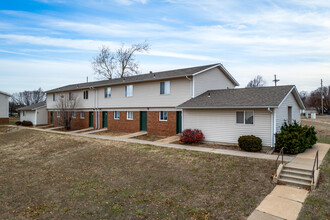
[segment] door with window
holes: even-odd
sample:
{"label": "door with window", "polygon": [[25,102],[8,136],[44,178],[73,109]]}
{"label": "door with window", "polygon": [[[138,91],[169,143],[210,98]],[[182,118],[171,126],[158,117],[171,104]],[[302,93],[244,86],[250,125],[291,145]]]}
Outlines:
{"label": "door with window", "polygon": [[107,128],[108,126],[108,116],[107,112],[102,112],[102,120],[103,120],[102,124],[102,128]]}
{"label": "door with window", "polygon": [[94,117],[93,116],[93,112],[89,112],[89,127],[94,127],[94,122],[93,124]]}
{"label": "door with window", "polygon": [[140,130],[143,131],[147,131],[147,112],[145,111],[141,111],[140,114]]}
{"label": "door with window", "polygon": [[53,112],[50,112],[50,124],[53,124]]}
{"label": "door with window", "polygon": [[176,114],[176,126],[177,134],[181,133],[182,131],[182,113],[181,111],[177,111]]}

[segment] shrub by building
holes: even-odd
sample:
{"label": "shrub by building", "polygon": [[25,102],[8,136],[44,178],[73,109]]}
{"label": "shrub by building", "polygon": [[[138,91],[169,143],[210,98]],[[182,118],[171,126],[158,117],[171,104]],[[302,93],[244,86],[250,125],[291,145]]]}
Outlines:
{"label": "shrub by building", "polygon": [[205,138],[203,132],[201,130],[197,129],[185,129],[182,133],[180,137],[180,142],[187,144],[194,144],[202,142]]}
{"label": "shrub by building", "polygon": [[247,136],[243,136],[239,137],[238,142],[240,148],[246,151],[254,152],[259,151],[262,149],[262,140],[258,137],[251,135]]}
{"label": "shrub by building", "polygon": [[276,135],[276,140],[275,151],[280,151],[284,146],[284,153],[291,154],[295,154],[304,152],[306,149],[310,148],[315,144],[317,140],[315,128],[313,127],[307,126],[303,126],[296,122],[289,124],[286,121],[281,128],[281,132],[277,134]]}

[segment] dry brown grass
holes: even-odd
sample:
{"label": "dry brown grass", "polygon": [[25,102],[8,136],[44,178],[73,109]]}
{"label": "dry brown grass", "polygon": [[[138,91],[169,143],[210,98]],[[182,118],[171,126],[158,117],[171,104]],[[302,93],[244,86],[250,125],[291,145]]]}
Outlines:
{"label": "dry brown grass", "polygon": [[302,125],[314,126],[317,133],[317,136],[319,140],[319,142],[326,143],[330,144],[330,119],[322,118],[318,118],[316,119],[302,119],[301,121]]}
{"label": "dry brown grass", "polygon": [[271,181],[270,176],[273,171],[273,161],[228,156],[205,153],[163,148],[148,145],[130,144],[119,142],[50,133],[26,129],[19,129],[0,134],[0,217],[6,219],[20,218],[57,219],[107,219],[166,218],[174,219],[205,218],[228,219],[245,219],[274,187]]}
{"label": "dry brown grass", "polygon": [[124,132],[110,131],[100,131],[102,132],[92,133],[95,135],[110,136],[115,137],[117,136],[121,136],[129,134],[129,133]]}
{"label": "dry brown grass", "polygon": [[133,137],[131,138],[142,140],[151,141],[155,141],[166,138],[166,137],[163,136],[163,137],[155,135],[148,134],[144,134],[146,135],[142,135]]}

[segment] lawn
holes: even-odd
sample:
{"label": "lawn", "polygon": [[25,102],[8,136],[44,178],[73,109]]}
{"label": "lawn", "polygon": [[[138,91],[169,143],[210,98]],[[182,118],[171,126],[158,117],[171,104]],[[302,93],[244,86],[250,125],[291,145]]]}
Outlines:
{"label": "lawn", "polygon": [[315,119],[301,119],[302,125],[314,126],[317,133],[318,140],[319,141],[317,142],[330,144],[330,119],[323,118],[319,118]]}
{"label": "lawn", "polygon": [[62,219],[80,218],[89,219],[134,219],[138,218],[195,219],[245,219],[274,187],[270,177],[274,168],[274,161],[229,156],[157,147],[155,146],[134,144],[51,133],[20,128],[0,128],[0,216],[5,219],[22,218],[30,218],[47,219],[51,218]]}
{"label": "lawn", "polygon": [[300,220],[319,219],[330,219],[330,208],[329,210],[330,204],[330,154],[329,152],[325,158],[324,157],[323,163],[321,166],[321,172],[320,177],[319,184],[316,190],[311,192],[306,200],[302,210],[300,213],[299,218]]}

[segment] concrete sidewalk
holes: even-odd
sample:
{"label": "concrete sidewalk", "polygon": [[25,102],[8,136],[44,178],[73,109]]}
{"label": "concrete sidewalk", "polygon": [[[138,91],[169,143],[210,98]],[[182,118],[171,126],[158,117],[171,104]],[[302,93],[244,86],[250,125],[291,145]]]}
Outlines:
{"label": "concrete sidewalk", "polygon": [[[187,145],[176,144],[162,143],[163,142],[141,140],[132,138],[126,138],[123,136],[112,137],[110,136],[104,136],[91,134],[81,133],[77,133],[65,132],[52,130],[33,128],[19,127],[25,129],[31,129],[46,132],[60,134],[77,136],[93,138],[107,140],[118,141],[130,143],[135,143],[148,145],[152,145],[162,147],[178,149],[185,150],[202,152],[220,154],[226,155],[243,157],[260,159],[275,160],[277,159],[277,155],[273,155],[262,153],[255,153],[251,152],[239,151],[223,149],[218,149],[202,147],[198,147]],[[284,161],[288,162],[294,159],[294,157],[284,156]]]}
{"label": "concrete sidewalk", "polygon": [[[284,185],[277,185],[273,190],[260,204],[249,217],[248,220],[271,219],[277,220],[280,219],[284,219],[293,220],[297,219],[304,202],[309,192],[307,190]],[[293,167],[307,169],[312,170],[315,156],[318,149],[319,153],[319,166],[321,164],[330,147],[330,144],[317,143],[312,148],[307,150],[303,153],[297,155],[290,163],[286,164],[287,167]]]}

